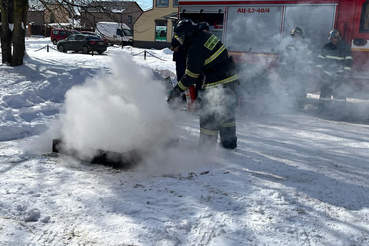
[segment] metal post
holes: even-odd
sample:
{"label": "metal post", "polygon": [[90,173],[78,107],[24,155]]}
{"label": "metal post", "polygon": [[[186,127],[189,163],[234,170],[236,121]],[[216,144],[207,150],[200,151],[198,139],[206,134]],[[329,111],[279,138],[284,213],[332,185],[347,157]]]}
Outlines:
{"label": "metal post", "polygon": [[144,60],[146,60],[146,52],[148,51],[144,50]]}
{"label": "metal post", "polygon": [[122,50],[124,45],[123,39],[124,41],[123,35],[124,37],[123,28],[123,24],[122,26],[123,20],[123,12],[121,12],[121,22],[120,20],[121,23],[120,24],[122,37],[121,35],[121,40]]}
{"label": "metal post", "polygon": [[49,52],[49,45],[47,43],[47,52]]}
{"label": "metal post", "polygon": [[[75,22],[74,17],[75,19],[75,13],[73,13],[72,20],[72,28],[75,29]],[[74,4],[74,0],[71,0],[72,4],[72,6],[76,6]],[[73,7],[72,7],[73,9],[75,8]],[[71,8],[70,6],[69,8]]]}

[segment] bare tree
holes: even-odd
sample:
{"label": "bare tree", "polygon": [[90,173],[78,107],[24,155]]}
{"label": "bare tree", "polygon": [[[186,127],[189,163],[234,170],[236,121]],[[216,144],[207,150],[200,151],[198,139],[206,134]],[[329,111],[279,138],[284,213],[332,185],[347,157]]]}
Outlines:
{"label": "bare tree", "polygon": [[12,54],[11,43],[12,45],[12,33],[9,27],[9,24],[13,23],[13,0],[1,0],[1,19],[2,23],[1,28],[1,39],[2,59],[2,63],[9,63],[11,62]]}
{"label": "bare tree", "polygon": [[2,59],[2,63],[10,63],[11,66],[17,66],[23,64],[23,59],[25,52],[25,36],[26,22],[28,7],[28,0],[1,0],[1,19],[2,23],[1,32],[1,39]]}
{"label": "bare tree", "polygon": [[29,0],[14,0],[14,18],[13,51],[13,56],[11,60],[11,65],[14,66],[22,65],[23,63],[23,59],[25,52],[25,33],[27,21],[28,1]]}

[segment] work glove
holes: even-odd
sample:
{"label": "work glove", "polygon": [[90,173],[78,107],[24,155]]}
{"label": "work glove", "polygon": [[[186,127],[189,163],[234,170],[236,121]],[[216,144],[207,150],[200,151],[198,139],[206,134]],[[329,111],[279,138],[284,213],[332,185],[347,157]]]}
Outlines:
{"label": "work glove", "polygon": [[180,97],[181,92],[183,92],[183,90],[178,87],[180,86],[176,85],[170,92],[168,98],[167,97],[167,102],[168,102],[172,99]]}

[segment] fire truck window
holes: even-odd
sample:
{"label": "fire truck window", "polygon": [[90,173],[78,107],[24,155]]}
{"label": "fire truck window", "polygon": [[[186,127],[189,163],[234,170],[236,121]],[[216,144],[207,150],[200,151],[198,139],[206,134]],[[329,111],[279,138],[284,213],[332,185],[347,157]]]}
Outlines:
{"label": "fire truck window", "polygon": [[363,4],[362,11],[360,26],[360,33],[369,33],[369,1],[367,1]]}
{"label": "fire truck window", "polygon": [[285,13],[283,27],[283,31],[282,50],[291,40],[291,30],[297,27],[302,28],[305,37],[305,41],[308,42],[312,50],[318,52],[323,45],[327,43],[327,30],[333,29],[335,9],[335,6],[331,5],[324,5],[304,6],[287,6],[285,9]]}
{"label": "fire truck window", "polygon": [[213,27],[220,28],[223,24],[223,19],[224,15],[223,14],[207,13],[185,13],[181,14],[180,18],[188,18],[192,20],[196,23],[205,21],[209,23],[210,27],[211,28],[215,28]]}
{"label": "fire truck window", "polygon": [[228,9],[227,32],[225,42],[225,44],[229,49],[237,51],[261,52],[272,53],[277,53],[279,50],[281,34],[280,31],[281,29],[282,7],[271,7],[249,6],[247,7],[229,7]]}
{"label": "fire truck window", "polygon": [[181,18],[188,18],[192,20],[196,23],[205,21],[209,23],[209,31],[213,34],[217,36],[221,41],[223,37],[223,23],[224,15],[221,13],[182,13],[180,17]]}

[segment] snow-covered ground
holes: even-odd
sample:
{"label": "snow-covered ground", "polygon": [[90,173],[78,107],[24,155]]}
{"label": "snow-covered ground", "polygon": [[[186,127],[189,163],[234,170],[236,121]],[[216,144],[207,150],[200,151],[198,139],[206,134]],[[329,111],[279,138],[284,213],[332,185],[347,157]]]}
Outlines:
{"label": "snow-covered ground", "polygon": [[[175,65],[172,61],[172,54],[168,49],[148,51],[163,60],[149,56],[144,61],[141,49],[126,47],[122,49],[110,47],[104,55],[64,54],[53,50],[39,49],[51,44],[50,39],[26,39],[27,55],[23,67],[0,66],[0,245],[233,245],[333,245],[338,246],[369,245],[369,127],[364,116],[369,112],[364,102],[353,102],[351,106],[360,120],[339,121],[332,117],[319,117],[310,111],[300,112],[272,109],[265,115],[250,115],[240,110],[237,120],[238,149],[229,151],[218,148],[205,151],[198,148],[199,123],[196,113],[170,109],[165,100],[166,87],[161,77],[174,76]],[[119,152],[140,148],[145,150],[144,160],[135,168],[126,171],[93,164],[67,155],[51,153],[51,140],[60,136],[84,158],[88,157],[93,149],[100,148]],[[178,146],[167,149],[163,143],[174,136],[180,139]]]}

